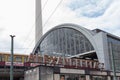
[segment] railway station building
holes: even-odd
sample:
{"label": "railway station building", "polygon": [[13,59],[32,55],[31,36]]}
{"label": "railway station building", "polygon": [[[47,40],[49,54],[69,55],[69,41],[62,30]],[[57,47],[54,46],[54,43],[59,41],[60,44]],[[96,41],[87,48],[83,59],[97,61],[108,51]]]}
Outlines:
{"label": "railway station building", "polygon": [[[33,50],[32,54],[39,56],[45,56],[42,58],[44,63],[45,61],[47,57],[44,55],[53,56],[57,58],[55,65],[49,65],[51,61],[55,61],[53,60],[46,60],[49,62],[38,66],[25,72],[25,80],[27,80],[32,77],[29,75],[37,74],[36,76],[43,79],[40,80],[48,80],[47,78],[50,80],[60,80],[61,76],[64,76],[65,80],[113,80],[113,63],[115,64],[114,66],[115,68],[117,79],[120,80],[120,72],[119,74],[120,68],[120,37],[116,36],[112,34],[99,29],[90,30],[78,25],[69,23],[65,23],[67,24],[63,24],[56,26],[43,35],[39,40],[35,46]],[[57,62],[59,59],[61,59],[63,63],[63,66],[56,66]],[[76,65],[82,65],[82,67],[76,67]],[[85,64],[83,67],[84,61],[82,60],[85,60]],[[69,63],[69,67],[65,65]],[[34,73],[33,72],[33,71],[39,71]],[[45,77],[45,75],[43,74],[46,74],[47,77]],[[57,59],[59,58],[57,57],[61,57],[62,58]],[[42,76],[44,75],[44,78]],[[72,63],[72,68],[71,66]],[[79,58],[79,62],[78,60]],[[97,68],[96,66],[97,64]],[[102,69],[102,73],[101,71]]]}

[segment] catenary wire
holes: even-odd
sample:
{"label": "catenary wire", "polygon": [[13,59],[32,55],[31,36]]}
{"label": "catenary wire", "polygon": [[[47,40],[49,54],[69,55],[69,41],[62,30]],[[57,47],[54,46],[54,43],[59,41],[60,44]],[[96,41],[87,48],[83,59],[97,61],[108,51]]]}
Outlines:
{"label": "catenary wire", "polygon": [[42,11],[43,11],[46,6],[48,2],[48,0],[46,0],[46,1],[43,6]]}
{"label": "catenary wire", "polygon": [[48,18],[44,24],[43,27],[46,25],[49,20],[53,15],[56,11],[62,2],[64,0],[60,0],[60,1],[52,13]]}
{"label": "catenary wire", "polygon": [[[38,22],[38,20],[41,14],[41,11],[38,16],[37,16],[35,21],[27,35],[25,39],[23,45],[23,49],[24,47],[26,42],[30,35],[30,34],[32,31],[34,27],[36,22]],[[42,11],[43,11],[48,2],[48,0],[46,0],[46,1],[42,9]]]}
{"label": "catenary wire", "polygon": [[[49,20],[53,15],[58,8],[62,2],[64,0],[60,0],[60,1],[56,7],[55,8],[53,12],[52,11],[52,15],[51,13],[50,15],[44,24],[43,27],[46,25]],[[30,43],[29,47],[31,45]],[[38,17],[40,16],[39,14]],[[35,40],[31,40],[33,41]],[[34,42],[30,42],[32,43]],[[38,34],[37,33],[37,35],[38,35]]]}

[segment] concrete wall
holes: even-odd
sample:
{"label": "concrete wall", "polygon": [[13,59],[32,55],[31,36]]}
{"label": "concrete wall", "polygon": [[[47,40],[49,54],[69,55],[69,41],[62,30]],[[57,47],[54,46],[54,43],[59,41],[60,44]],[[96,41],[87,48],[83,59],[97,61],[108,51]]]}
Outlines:
{"label": "concrete wall", "polygon": [[24,80],[53,80],[53,75],[54,77],[53,72],[53,68],[49,67],[45,67],[41,66],[40,67],[36,67],[36,68],[25,71],[24,76]]}
{"label": "concrete wall", "polygon": [[24,80],[39,80],[39,67],[33,69],[31,69],[27,71],[25,71],[24,76]]}
{"label": "concrete wall", "polygon": [[105,68],[104,66],[105,70],[110,70],[109,58],[108,49],[107,35],[106,33],[102,32],[99,33],[95,35],[94,34],[94,39],[96,43],[98,50],[97,52],[96,50],[99,62],[104,63]]}
{"label": "concrete wall", "polygon": [[60,80],[60,74],[54,74],[54,80]]}
{"label": "concrete wall", "polygon": [[43,80],[53,80],[53,68],[49,67],[40,67],[40,79]]}

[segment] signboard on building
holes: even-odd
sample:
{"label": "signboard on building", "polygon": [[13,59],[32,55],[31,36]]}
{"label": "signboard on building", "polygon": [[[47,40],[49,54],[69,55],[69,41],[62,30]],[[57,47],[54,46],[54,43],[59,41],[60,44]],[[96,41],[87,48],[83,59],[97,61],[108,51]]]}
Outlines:
{"label": "signboard on building", "polygon": [[[87,68],[96,69],[100,69],[100,67],[98,67],[102,64],[97,61],[93,60],[78,59],[74,58],[60,57],[46,55],[42,56],[37,56],[32,54],[31,56],[30,54],[29,61],[30,62],[31,62],[30,66],[34,67],[39,65],[54,66],[62,67],[75,68]],[[104,64],[102,63],[103,64],[102,69],[104,66]]]}
{"label": "signboard on building", "polygon": [[[13,66],[24,66],[24,63],[20,62],[13,62]],[[7,66],[11,66],[11,62],[5,62],[6,67]]]}

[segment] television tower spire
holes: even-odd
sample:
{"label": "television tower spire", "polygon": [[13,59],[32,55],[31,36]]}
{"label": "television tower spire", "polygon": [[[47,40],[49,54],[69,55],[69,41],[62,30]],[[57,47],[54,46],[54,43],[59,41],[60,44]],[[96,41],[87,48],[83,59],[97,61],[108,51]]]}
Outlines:
{"label": "television tower spire", "polygon": [[36,23],[35,28],[35,44],[37,44],[37,43],[42,36],[43,33],[42,28],[42,15],[41,4],[41,0],[36,0],[36,5],[35,18],[35,25]]}

